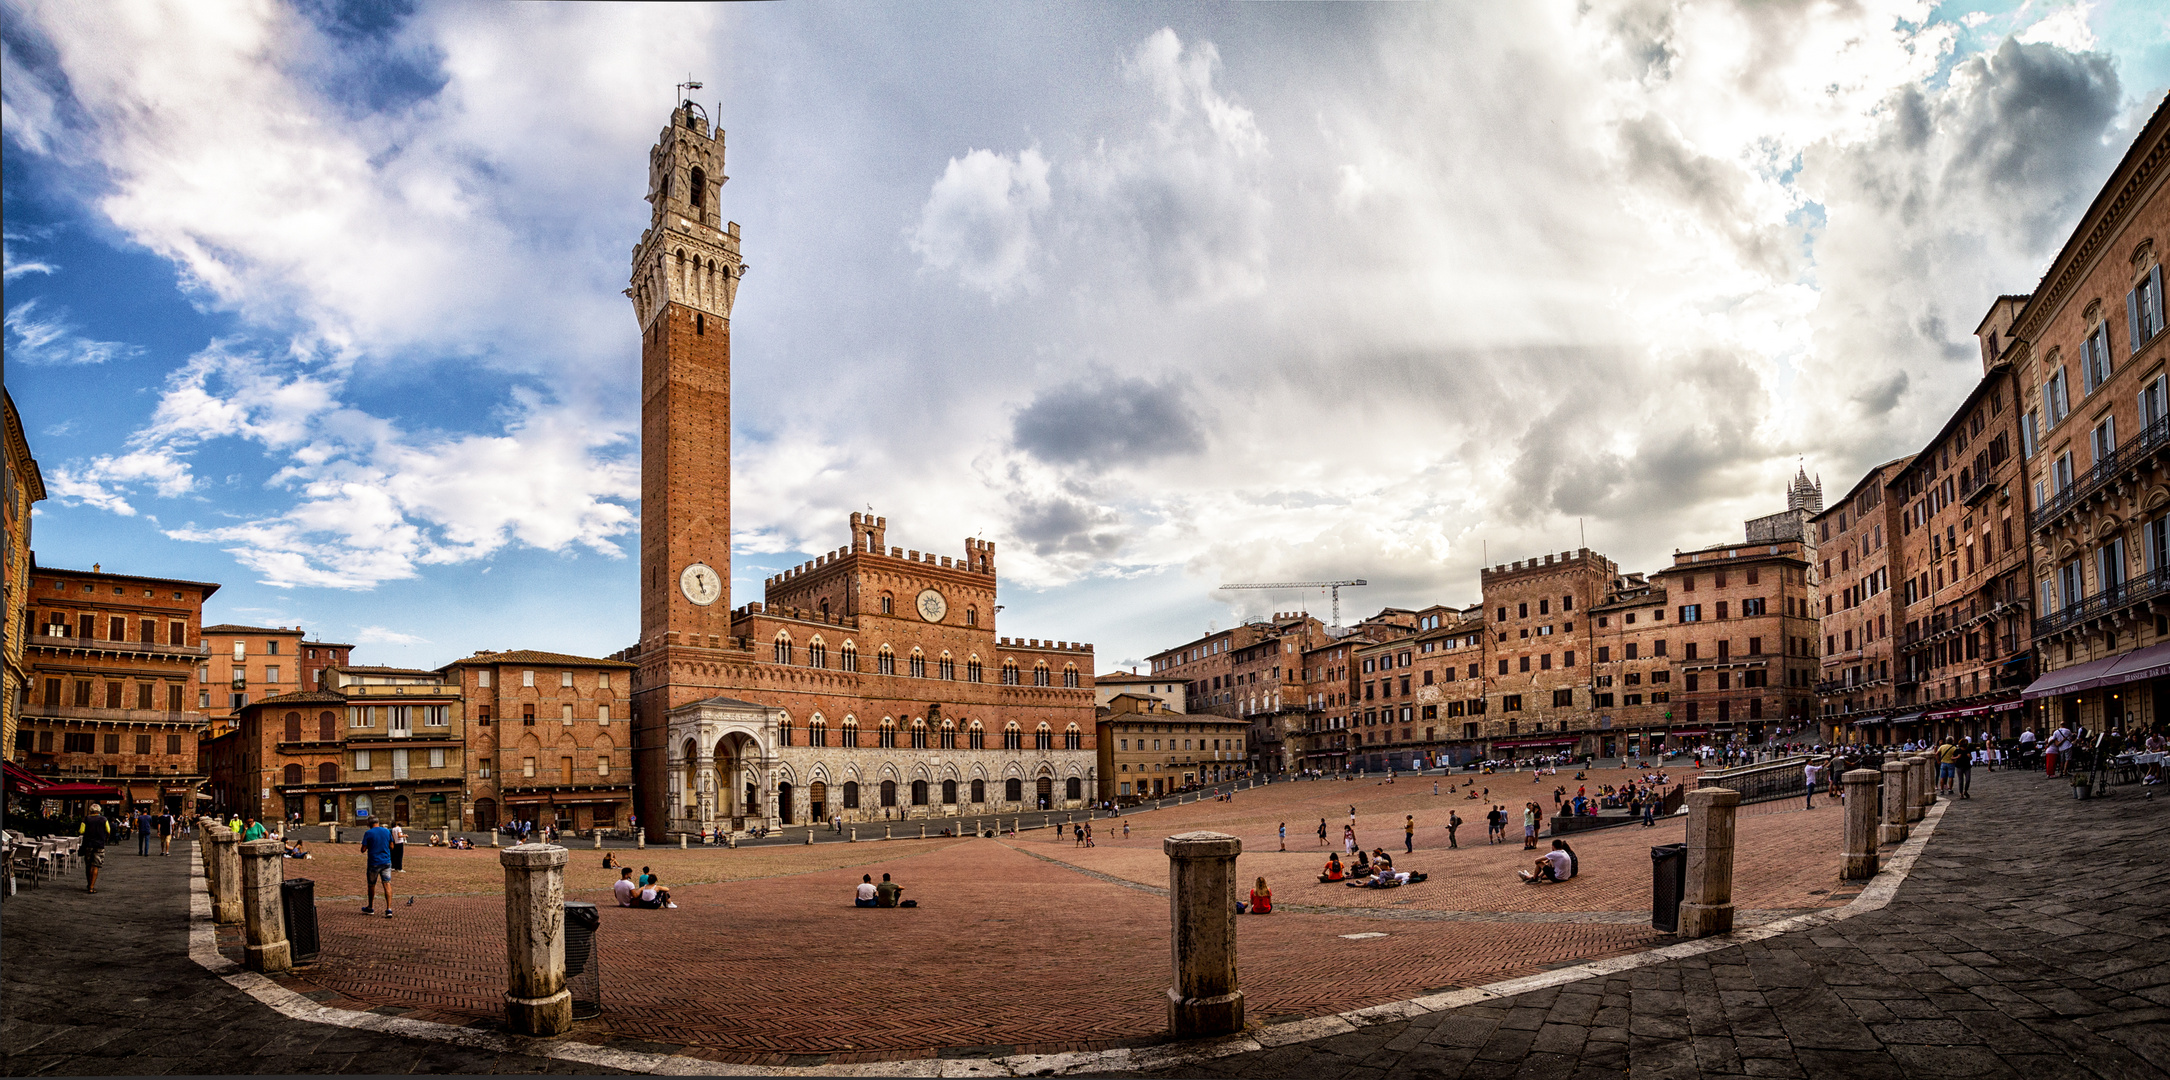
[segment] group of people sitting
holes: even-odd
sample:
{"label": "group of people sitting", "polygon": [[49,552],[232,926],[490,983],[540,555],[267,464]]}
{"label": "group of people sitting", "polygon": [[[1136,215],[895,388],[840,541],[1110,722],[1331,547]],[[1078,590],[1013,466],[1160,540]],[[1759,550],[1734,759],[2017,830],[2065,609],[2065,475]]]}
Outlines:
{"label": "group of people sitting", "polygon": [[1352,865],[1344,866],[1338,853],[1331,853],[1319,879],[1320,883],[1341,882],[1352,888],[1391,888],[1406,884],[1425,881],[1429,875],[1419,872],[1395,871],[1390,855],[1381,847],[1367,853],[1359,848],[1355,853]]}
{"label": "group of people sitting", "polygon": [[902,886],[893,882],[890,874],[884,872],[878,885],[874,883],[871,875],[862,875],[862,882],[856,887],[854,905],[860,908],[882,908],[917,907],[917,901],[900,899]]}
{"label": "group of people sitting", "polygon": [[656,874],[648,867],[644,866],[638,879],[630,867],[622,868],[620,878],[614,885],[613,889],[619,907],[654,909],[675,909],[678,905],[671,901],[669,889],[661,885]]}

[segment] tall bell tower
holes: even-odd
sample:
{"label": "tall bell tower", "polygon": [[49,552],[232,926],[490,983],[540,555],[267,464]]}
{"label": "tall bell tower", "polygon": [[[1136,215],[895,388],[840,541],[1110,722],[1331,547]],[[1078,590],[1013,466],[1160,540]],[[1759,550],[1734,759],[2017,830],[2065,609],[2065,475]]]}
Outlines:
{"label": "tall bell tower", "polygon": [[730,531],[730,371],[729,318],[744,266],[740,256],[739,226],[720,217],[719,194],[725,180],[725,136],[692,101],[682,101],[651,151],[647,200],[652,206],[651,221],[633,252],[629,296],[642,336],[641,648],[670,644],[708,645],[729,629]]}

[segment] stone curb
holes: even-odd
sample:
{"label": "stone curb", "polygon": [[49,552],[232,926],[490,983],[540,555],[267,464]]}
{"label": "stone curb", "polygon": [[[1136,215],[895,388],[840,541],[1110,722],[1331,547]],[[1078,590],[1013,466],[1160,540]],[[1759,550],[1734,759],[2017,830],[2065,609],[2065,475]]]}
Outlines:
{"label": "stone curb", "polygon": [[200,859],[201,845],[192,841],[190,957],[201,966],[268,1007],[292,1019],[446,1043],[474,1049],[547,1058],[649,1074],[676,1075],[983,1077],[996,1076],[1058,1076],[1180,1068],[1232,1055],[1341,1035],[1368,1026],[1399,1021],[1709,953],[1833,923],[1884,908],[1894,897],[1952,802],[1940,798],[1857,897],[1841,908],[1790,917],[1764,925],[1527,976],[1319,1017],[1268,1025],[1235,1036],[1150,1047],[982,1058],[918,1058],[805,1067],[759,1066],[620,1050],[560,1039],[538,1039],[323,1006],[233,962],[220,954]]}

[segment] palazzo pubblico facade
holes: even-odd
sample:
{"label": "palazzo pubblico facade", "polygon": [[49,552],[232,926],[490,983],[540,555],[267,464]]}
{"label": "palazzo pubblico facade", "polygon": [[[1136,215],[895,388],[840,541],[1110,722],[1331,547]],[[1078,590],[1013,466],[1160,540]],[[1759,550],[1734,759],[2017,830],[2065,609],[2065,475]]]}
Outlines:
{"label": "palazzo pubblico facade", "polygon": [[860,821],[1082,807],[1097,789],[1091,645],[997,636],[995,545],[966,537],[955,557],[887,546],[887,519],[852,513],[849,544],[766,581],[764,601],[730,609],[725,601],[730,565],[730,313],[743,273],[738,225],[722,220],[717,203],[724,180],[724,137],[694,103],[684,101],[650,153],[651,223],[633,252],[630,298],[642,333],[641,641],[613,658],[633,664],[634,762],[641,825],[655,839],[668,832],[767,827],[837,818]]}

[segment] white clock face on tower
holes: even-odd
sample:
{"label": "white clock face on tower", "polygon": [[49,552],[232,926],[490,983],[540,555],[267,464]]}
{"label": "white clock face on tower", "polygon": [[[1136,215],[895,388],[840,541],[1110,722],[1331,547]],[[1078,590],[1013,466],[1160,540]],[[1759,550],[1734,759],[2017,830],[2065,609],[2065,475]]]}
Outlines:
{"label": "white clock face on tower", "polygon": [[719,599],[722,593],[722,581],[719,574],[712,568],[704,563],[697,562],[687,566],[680,575],[680,587],[683,594],[693,604],[707,606]]}
{"label": "white clock face on tower", "polygon": [[930,588],[919,593],[915,602],[916,608],[923,620],[932,623],[941,621],[946,613],[946,602],[940,593]]}

